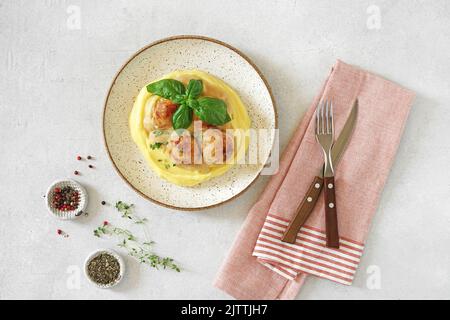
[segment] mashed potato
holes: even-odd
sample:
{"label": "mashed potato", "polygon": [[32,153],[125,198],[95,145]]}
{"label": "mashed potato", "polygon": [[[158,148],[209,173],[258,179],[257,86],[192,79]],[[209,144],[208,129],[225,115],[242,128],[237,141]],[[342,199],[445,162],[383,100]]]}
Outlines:
{"label": "mashed potato", "polygon": [[[248,140],[245,134],[250,127],[250,120],[246,108],[235,91],[221,80],[205,72],[197,70],[190,70],[186,71],[175,71],[161,78],[178,80],[186,86],[190,79],[202,80],[203,88],[201,95],[221,99],[226,103],[228,113],[231,117],[231,121],[221,126],[213,127],[222,130],[233,129],[232,136],[234,143],[232,161],[218,164],[209,164],[205,163],[188,165],[177,163],[170,155],[164,140],[155,140],[170,134],[171,128],[160,133],[154,125],[154,108],[162,98],[147,91],[146,87],[142,88],[136,99],[129,118],[129,125],[132,138],[144,156],[151,168],[161,177],[176,185],[185,186],[193,186],[223,174],[227,171],[240,159],[244,156],[248,146]],[[193,132],[192,124],[188,131]],[[162,111],[171,112],[170,108]]]}

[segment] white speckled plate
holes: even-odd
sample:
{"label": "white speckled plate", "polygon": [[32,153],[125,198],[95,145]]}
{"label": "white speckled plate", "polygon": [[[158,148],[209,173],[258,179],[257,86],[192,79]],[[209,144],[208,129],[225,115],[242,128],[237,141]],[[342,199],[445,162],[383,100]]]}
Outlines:
{"label": "white speckled plate", "polygon": [[[157,176],[147,164],[131,137],[129,131],[128,118],[137,94],[142,87],[155,79],[175,70],[188,69],[199,69],[210,73],[222,79],[237,91],[247,108],[254,129],[275,129],[277,125],[275,104],[269,86],[259,70],[246,56],[236,49],[220,41],[200,36],[177,36],[160,40],[149,45],[132,56],[119,71],[110,88],[105,103],[103,118],[103,129],[106,148],[115,167],[122,178],[135,190],[146,198],[161,205],[184,210],[202,209],[220,204],[235,197],[247,189],[258,176],[263,168],[263,163],[252,165],[237,165],[223,175],[193,187],[180,187],[166,181]],[[267,160],[275,138],[272,133],[263,145],[263,149],[258,152]]]}

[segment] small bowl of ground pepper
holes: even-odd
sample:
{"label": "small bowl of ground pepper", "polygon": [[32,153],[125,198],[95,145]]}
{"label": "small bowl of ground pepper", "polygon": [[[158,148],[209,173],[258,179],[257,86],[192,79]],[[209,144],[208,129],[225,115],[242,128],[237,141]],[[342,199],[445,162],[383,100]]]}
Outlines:
{"label": "small bowl of ground pepper", "polygon": [[125,266],[123,260],[115,251],[107,249],[101,249],[95,251],[88,256],[85,262],[85,275],[90,282],[100,288],[110,288],[118,284],[122,280],[125,269]]}
{"label": "small bowl of ground pepper", "polygon": [[86,210],[88,198],[87,193],[83,186],[77,182],[71,179],[55,181],[49,188],[46,195],[46,203],[49,210],[53,215],[61,219],[73,219],[82,214]]}

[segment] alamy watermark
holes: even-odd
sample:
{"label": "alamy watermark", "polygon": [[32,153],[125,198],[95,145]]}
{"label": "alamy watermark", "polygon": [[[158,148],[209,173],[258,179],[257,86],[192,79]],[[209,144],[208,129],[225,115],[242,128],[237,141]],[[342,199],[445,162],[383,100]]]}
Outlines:
{"label": "alamy watermark", "polygon": [[69,30],[80,30],[81,28],[81,9],[79,6],[75,5],[69,5],[66,10],[68,16],[66,21],[66,25]]}
{"label": "alamy watermark", "polygon": [[[149,132],[148,141],[150,150],[161,149],[168,154],[174,166],[183,165],[200,165],[204,164],[209,165],[234,164],[239,165],[263,165],[262,175],[272,175],[277,172],[279,165],[279,134],[278,129],[219,129],[215,127],[205,127],[203,121],[194,121],[193,132],[186,129],[179,129],[174,131],[157,129]],[[163,162],[162,165],[170,165]]]}
{"label": "alamy watermark", "polygon": [[370,5],[367,9],[366,11],[368,15],[366,23],[367,28],[370,30],[377,30],[381,29],[381,11],[379,6],[375,5]]}
{"label": "alamy watermark", "polygon": [[81,270],[79,266],[77,265],[69,265],[66,270],[66,274],[68,274],[68,276],[66,280],[66,286],[68,290],[79,290],[81,286]]}
{"label": "alamy watermark", "polygon": [[366,287],[370,290],[380,290],[381,288],[381,269],[379,266],[375,265],[371,265],[366,269],[366,273],[369,275],[366,280]]}

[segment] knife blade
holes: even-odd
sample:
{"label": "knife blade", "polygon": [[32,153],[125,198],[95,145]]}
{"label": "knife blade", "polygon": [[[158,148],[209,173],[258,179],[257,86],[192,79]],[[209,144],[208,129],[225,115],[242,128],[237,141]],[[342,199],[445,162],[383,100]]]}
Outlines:
{"label": "knife blade", "polygon": [[[335,142],[331,151],[332,162],[335,168],[340,160],[343,154],[353,132],[357,117],[358,109],[358,99],[356,99],[352,107],[352,109],[337,140]],[[319,176],[323,177],[323,166],[319,173]]]}
{"label": "knife blade", "polygon": [[[291,243],[295,243],[298,232],[309,216],[315,206],[323,186],[324,166],[323,165],[314,179],[301,203],[297,209],[296,214],[289,224],[283,235],[282,240],[284,242]],[[357,118],[358,110],[358,99],[356,99],[353,104],[352,109],[340,133],[338,138],[335,142],[331,151],[332,162],[336,168],[346,148],[354,130]]]}

